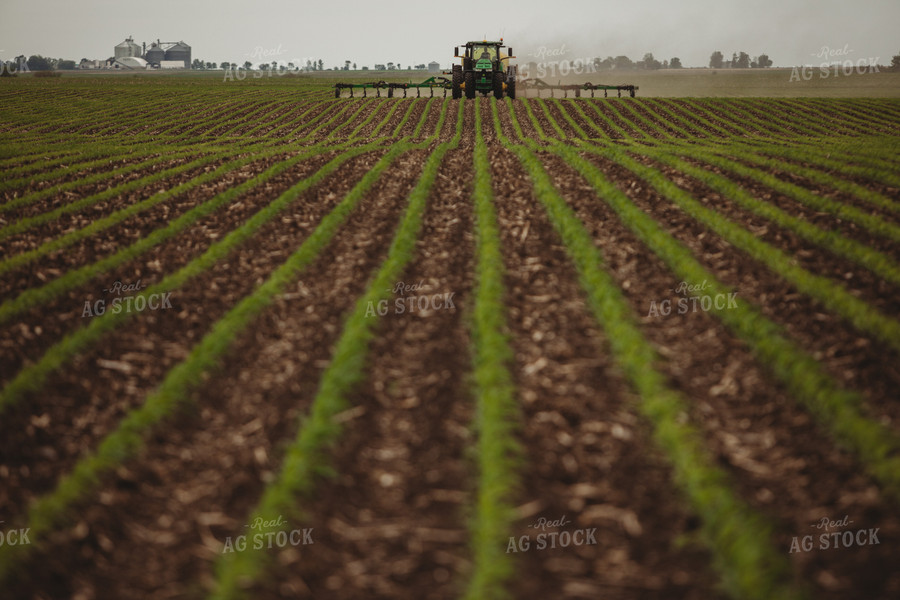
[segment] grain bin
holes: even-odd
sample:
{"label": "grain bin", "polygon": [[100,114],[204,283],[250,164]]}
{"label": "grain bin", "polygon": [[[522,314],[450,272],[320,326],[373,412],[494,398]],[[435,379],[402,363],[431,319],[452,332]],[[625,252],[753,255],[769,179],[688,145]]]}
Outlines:
{"label": "grain bin", "polygon": [[152,43],[150,49],[145,53],[144,59],[153,66],[158,66],[164,60],[166,60],[166,53],[158,43]]}
{"label": "grain bin", "polygon": [[114,47],[114,58],[118,59],[128,57],[141,57],[141,47],[133,41],[133,37],[129,37]]}
{"label": "grain bin", "polygon": [[165,61],[183,61],[185,68],[191,68],[191,47],[182,41],[180,41],[169,47],[165,52]]}

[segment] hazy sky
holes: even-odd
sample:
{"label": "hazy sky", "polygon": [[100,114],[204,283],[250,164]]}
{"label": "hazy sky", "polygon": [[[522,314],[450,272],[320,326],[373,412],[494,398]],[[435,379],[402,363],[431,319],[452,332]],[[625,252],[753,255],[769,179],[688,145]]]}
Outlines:
{"label": "hazy sky", "polygon": [[532,60],[541,47],[560,50],[564,59],[625,54],[636,61],[649,51],[659,60],[679,56],[685,66],[706,66],[713,50],[720,50],[727,56],[742,50],[753,56],[766,52],[777,66],[822,63],[817,55],[824,48],[847,50],[846,58],[854,61],[877,57],[882,65],[900,51],[900,0],[627,0],[550,0],[413,2],[409,0],[300,2],[285,0],[138,0],[0,0],[0,59],[35,54],[77,60],[82,58],[103,59],[113,55],[113,47],[130,35],[138,42],[183,40],[193,47],[193,57],[207,61],[256,62],[285,62],[312,57],[324,59],[326,68],[350,59],[360,66],[391,61],[404,65],[435,60],[445,66],[450,64],[453,46],[471,39],[505,37],[521,62]]}

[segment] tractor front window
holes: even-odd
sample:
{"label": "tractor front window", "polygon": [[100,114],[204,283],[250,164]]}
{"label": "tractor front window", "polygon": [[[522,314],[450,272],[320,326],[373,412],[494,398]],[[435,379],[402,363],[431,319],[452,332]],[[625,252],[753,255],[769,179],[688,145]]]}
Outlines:
{"label": "tractor front window", "polygon": [[476,47],[475,55],[477,60],[484,60],[484,59],[493,61],[495,57],[493,48],[489,46]]}

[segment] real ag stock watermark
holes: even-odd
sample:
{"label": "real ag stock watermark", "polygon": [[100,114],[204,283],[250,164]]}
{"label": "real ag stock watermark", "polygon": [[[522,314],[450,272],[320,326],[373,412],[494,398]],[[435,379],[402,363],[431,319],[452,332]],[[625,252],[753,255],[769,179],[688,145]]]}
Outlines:
{"label": "real ag stock watermark", "polygon": [[102,315],[108,310],[113,314],[137,312],[142,312],[146,310],[164,310],[173,308],[171,301],[171,292],[157,293],[147,295],[138,293],[142,290],[140,278],[134,283],[124,283],[118,280],[103,290],[104,293],[115,296],[107,303],[107,299],[86,300],[82,312],[82,318]]}
{"label": "real ag stock watermark", "polygon": [[[0,547],[4,546],[13,546],[30,545],[31,542],[28,536],[31,528],[7,529],[0,528]],[[1,527],[5,521],[0,521],[0,525]]]}
{"label": "real ag stock watermark", "polygon": [[529,525],[529,529],[534,529],[540,532],[509,537],[506,552],[510,553],[527,552],[533,548],[538,551],[576,546],[597,545],[596,533],[598,528],[581,528],[570,531],[565,529],[559,532],[559,529],[572,524],[564,514],[557,519],[553,520],[543,517],[538,518],[535,522]]}
{"label": "real ag stock watermark", "polygon": [[879,528],[866,528],[850,530],[845,528],[853,524],[849,519],[849,515],[845,515],[844,519],[834,520],[824,517],[809,527],[825,531],[825,533],[792,537],[789,553],[809,552],[813,550],[828,550],[881,544],[878,535]]}
{"label": "real ag stock watermark", "polygon": [[424,283],[421,279],[417,284],[407,284],[401,281],[396,283],[390,290],[395,296],[392,307],[388,300],[368,301],[365,317],[384,316],[390,313],[397,315],[408,313],[413,314],[421,314],[439,310],[455,309],[453,302],[454,291],[434,294],[423,294]]}
{"label": "real ag stock watermark", "polygon": [[227,537],[222,552],[223,554],[237,551],[242,552],[248,549],[259,550],[277,548],[283,548],[289,545],[295,547],[315,544],[312,536],[313,528],[302,528],[287,530],[288,523],[280,514],[278,518],[266,521],[262,517],[258,517],[244,527],[251,530],[250,534]]}
{"label": "real ag stock watermark", "polygon": [[690,284],[684,281],[680,282],[672,291],[677,294],[685,294],[675,299],[651,300],[647,317],[669,316],[674,309],[677,314],[684,314],[701,311],[707,312],[713,309],[720,310],[737,309],[736,292],[711,295],[697,293],[706,291],[710,286],[705,279],[701,284]]}
{"label": "real ag stock watermark", "polygon": [[12,60],[0,60],[0,76],[14,76],[20,73],[30,73],[26,58],[23,55]]}
{"label": "real ag stock watermark", "polygon": [[578,75],[598,72],[593,58],[586,57],[571,59],[561,58],[570,52],[565,43],[560,46],[552,48],[541,46],[534,52],[527,55],[535,58],[537,61],[524,62],[520,61],[517,67],[517,79],[522,80],[536,78],[555,77],[559,76]]}
{"label": "real ag stock watermark", "polygon": [[849,76],[855,73],[860,75],[868,73],[879,73],[878,61],[880,57],[873,57],[859,58],[855,62],[848,56],[854,52],[847,43],[842,47],[833,48],[826,45],[810,55],[821,60],[817,68],[814,64],[807,64],[793,67],[789,81],[809,81],[818,75],[819,79],[835,78],[841,76]]}
{"label": "real ag stock watermark", "polygon": [[[281,76],[316,70],[317,60],[313,57],[302,57],[285,60],[277,58],[286,54],[281,43],[276,47],[267,47],[260,45],[255,46],[251,51],[243,54],[248,59],[241,65],[229,63],[224,70],[223,82],[236,80],[243,81],[249,77],[255,79],[266,77]],[[254,60],[257,64],[257,68],[253,68]]]}

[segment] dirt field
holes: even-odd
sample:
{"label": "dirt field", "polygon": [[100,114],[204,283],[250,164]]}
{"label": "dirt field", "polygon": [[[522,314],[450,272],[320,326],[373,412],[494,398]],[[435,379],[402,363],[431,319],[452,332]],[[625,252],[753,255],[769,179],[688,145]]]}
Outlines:
{"label": "dirt field", "polygon": [[[0,584],[5,598],[679,598],[897,598],[900,594],[900,359],[900,100],[864,98],[592,98],[453,101],[448,98],[334,99],[327,83],[282,77],[241,80],[123,77],[1,80],[0,151],[0,509]],[[651,96],[694,95],[661,76],[636,83]],[[698,75],[700,91],[731,76]],[[768,82],[748,89],[779,97]],[[806,94],[843,96],[849,87]]]}

